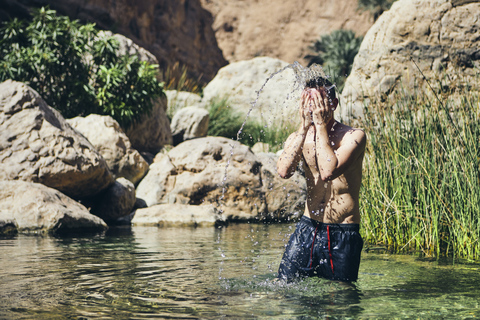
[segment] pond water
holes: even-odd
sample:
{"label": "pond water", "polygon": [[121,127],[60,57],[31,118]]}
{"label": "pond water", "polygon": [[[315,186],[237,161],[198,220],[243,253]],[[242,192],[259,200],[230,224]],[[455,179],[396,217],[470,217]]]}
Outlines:
{"label": "pond water", "polygon": [[275,275],[285,244],[294,228],[293,224],[268,225],[256,224],[240,224],[221,229],[211,228],[163,228],[151,227],[113,228],[104,235],[68,237],[33,236],[23,235],[0,239],[0,319],[217,319],[221,318],[262,319],[369,319],[373,318],[450,319],[464,319],[480,317],[480,264],[448,261],[439,262],[406,255],[394,255],[371,251],[362,253],[359,280],[352,285],[319,279],[309,279],[291,284],[276,284],[271,282]]}

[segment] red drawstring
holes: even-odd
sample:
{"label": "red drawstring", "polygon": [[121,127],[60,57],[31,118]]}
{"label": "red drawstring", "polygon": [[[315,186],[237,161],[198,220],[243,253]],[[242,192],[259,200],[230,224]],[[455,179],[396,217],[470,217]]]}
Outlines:
{"label": "red drawstring", "polygon": [[334,274],[334,269],[332,257],[331,248],[330,234],[329,225],[327,225],[327,229],[328,245],[329,255],[331,268],[332,270],[332,274]]}
{"label": "red drawstring", "polygon": [[312,267],[313,263],[313,250],[316,236],[318,228],[318,224],[315,230],[314,237],[312,243],[311,251],[310,256],[310,268]]}

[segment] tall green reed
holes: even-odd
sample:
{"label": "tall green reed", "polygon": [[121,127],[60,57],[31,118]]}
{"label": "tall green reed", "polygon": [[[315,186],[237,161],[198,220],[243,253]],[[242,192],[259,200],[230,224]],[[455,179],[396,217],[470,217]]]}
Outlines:
{"label": "tall green reed", "polygon": [[480,259],[480,167],[480,130],[478,126],[480,115],[479,96],[466,91],[462,97],[455,100],[438,100],[430,95],[400,91],[397,95],[395,103],[388,106],[372,103],[366,110],[364,127],[369,137],[364,166],[364,178],[361,194],[363,229],[367,241],[385,245],[395,252],[418,251],[431,256],[451,255],[469,259]]}

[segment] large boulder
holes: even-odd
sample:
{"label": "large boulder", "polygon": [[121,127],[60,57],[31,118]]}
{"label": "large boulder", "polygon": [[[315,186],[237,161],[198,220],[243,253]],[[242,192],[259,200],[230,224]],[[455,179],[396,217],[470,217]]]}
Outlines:
{"label": "large boulder", "polygon": [[5,221],[10,221],[10,225],[14,224],[20,232],[35,232],[66,233],[85,230],[94,231],[103,231],[107,229],[107,226],[103,220],[98,217],[91,214],[84,206],[68,197],[58,191],[40,184],[21,181],[0,181],[0,225],[5,225]]}
{"label": "large boulder", "polygon": [[172,149],[151,165],[149,172],[136,188],[137,197],[143,199],[149,206],[160,204],[214,205],[222,212],[225,219],[248,219],[261,218],[266,212],[265,194],[262,188],[261,169],[261,164],[248,147],[232,140],[220,137],[206,137],[184,142]]}
{"label": "large boulder", "polygon": [[286,220],[296,220],[304,214],[306,198],[307,186],[305,177],[298,169],[290,179],[282,179],[277,172],[277,163],[279,156],[273,153],[258,153],[256,154],[262,165],[261,169],[264,192],[266,196],[266,200],[268,209],[268,216],[269,220],[281,221]]}
{"label": "large boulder", "polygon": [[95,149],[86,138],[73,129],[57,111],[49,107],[36,91],[22,83],[8,80],[0,84],[0,180],[21,180],[40,183],[58,190],[73,198],[83,198],[97,194],[113,183],[114,179],[104,159]]}
{"label": "large boulder", "polygon": [[132,148],[128,138],[121,128],[117,121],[109,116],[104,116],[92,114],[86,117],[77,117],[66,120],[69,124],[87,138],[106,161],[110,169],[116,178],[123,177],[136,184],[143,178],[148,170],[148,164],[143,158],[138,151]]}
{"label": "large boulder", "polygon": [[216,76],[204,89],[203,103],[207,104],[216,99],[227,98],[230,106],[244,117],[249,117],[267,125],[277,125],[297,123],[299,119],[297,105],[303,83],[301,77],[302,66],[295,64],[290,64],[277,59],[266,57],[259,57],[249,60],[236,62],[221,68]]}
{"label": "large boulder", "polygon": [[470,0],[466,1],[458,0],[399,0],[394,3],[389,11],[383,13],[366,35],[354,62],[351,74],[347,79],[342,95],[342,103],[347,117],[362,117],[364,103],[373,100],[388,100],[395,93],[395,89],[403,87],[405,92],[417,93],[422,92],[431,93],[431,89],[425,78],[435,87],[441,81],[443,87],[449,87],[451,92],[469,85],[472,90],[479,90],[478,73],[480,58],[478,43],[480,24],[480,1]]}

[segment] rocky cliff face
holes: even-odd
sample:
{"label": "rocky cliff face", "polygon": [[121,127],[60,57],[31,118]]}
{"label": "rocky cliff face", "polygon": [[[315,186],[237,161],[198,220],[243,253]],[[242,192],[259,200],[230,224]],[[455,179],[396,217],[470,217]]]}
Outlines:
{"label": "rocky cliff face", "polygon": [[357,0],[326,0],[322,1],[314,0],[289,1],[281,0],[260,1],[256,0],[201,0],[202,6],[211,12],[214,17],[213,27],[219,45],[226,59],[230,62],[246,60],[259,56],[266,56],[279,59],[291,63],[298,61],[304,66],[307,62],[302,58],[308,53],[308,47],[322,35],[327,34],[336,29],[350,29],[363,36],[373,24],[373,20],[369,13],[357,11]]}
{"label": "rocky cliff face", "polygon": [[98,27],[122,34],[130,38],[136,43],[154,54],[163,68],[173,65],[177,61],[186,66],[194,78],[201,76],[203,81],[207,82],[213,78],[219,68],[227,64],[218,46],[212,27],[213,19],[210,13],[201,6],[199,0],[66,0],[59,1],[53,0],[8,0],[6,4],[0,8],[0,18],[5,19],[9,17],[26,17],[28,9],[48,5],[60,13],[67,15],[71,18],[96,23]]}

